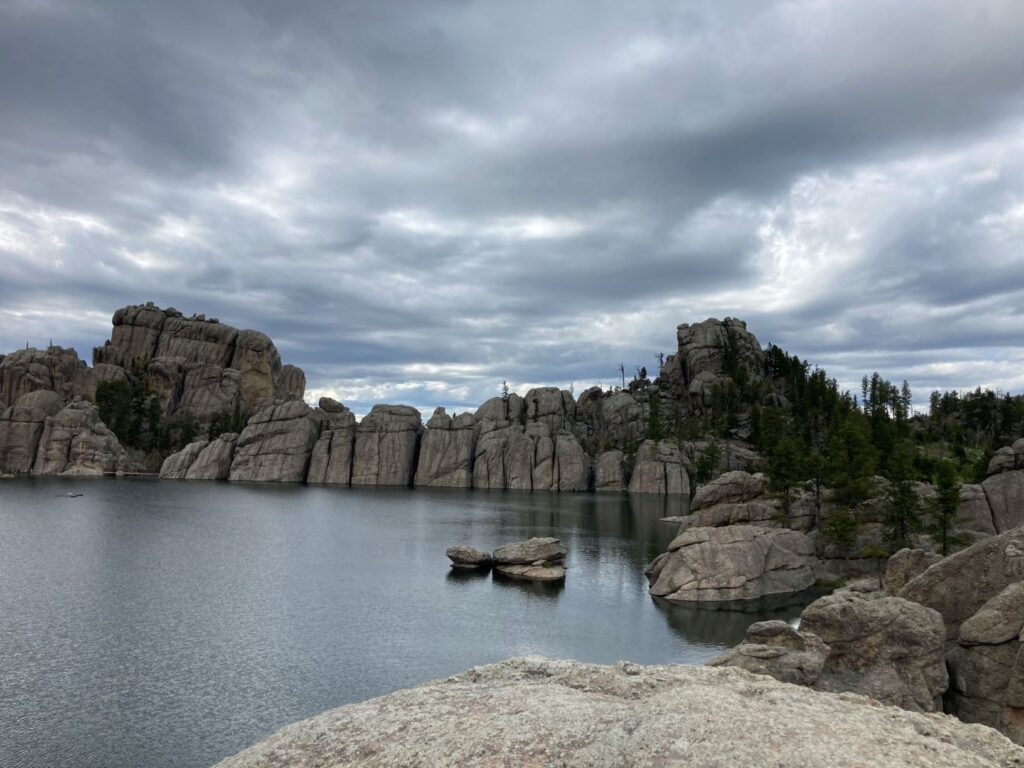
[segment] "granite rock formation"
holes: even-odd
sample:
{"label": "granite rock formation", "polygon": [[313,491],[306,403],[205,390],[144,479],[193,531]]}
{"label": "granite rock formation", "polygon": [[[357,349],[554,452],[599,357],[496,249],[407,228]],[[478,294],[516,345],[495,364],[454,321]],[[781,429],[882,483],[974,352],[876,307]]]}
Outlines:
{"label": "granite rock formation", "polygon": [[537,658],[518,658],[331,711],[286,727],[263,741],[218,764],[217,768],[291,768],[295,766],[552,765],[605,767],[682,766],[689,768],[772,765],[781,768],[884,766],[888,768],[1010,768],[1024,766],[1024,751],[993,731],[969,726],[942,714],[921,714],[880,706],[864,697],[816,692],[736,669],[681,666],[644,667],[623,662],[613,667]]}
{"label": "granite rock formation", "polygon": [[228,479],[235,481],[300,482],[305,480],[313,448],[319,438],[321,426],[312,409],[301,401],[290,401],[276,405],[269,405],[256,412],[238,437]]}
{"label": "granite rock formation", "polygon": [[351,485],[409,486],[413,480],[420,437],[423,430],[419,411],[410,406],[398,405],[375,405],[356,428],[351,480]]}
{"label": "granite rock formation", "polygon": [[0,417],[0,473],[28,473],[32,469],[47,418],[56,415],[61,409],[63,400],[59,394],[50,390],[37,390],[21,395],[15,404],[6,409]]}
{"label": "granite rock formation", "polygon": [[459,414],[453,418],[446,413],[444,408],[437,408],[426,424],[427,428],[422,439],[414,484],[420,486],[459,488],[472,488],[473,473],[472,469],[476,443],[476,418],[470,413]]}
{"label": "granite rock formation", "polygon": [[646,569],[651,594],[675,602],[694,602],[748,600],[769,596],[799,593],[814,584],[814,546],[805,534],[795,531],[744,525],[733,525],[717,528],[690,528],[679,535],[670,544],[667,552],[657,557]]}
{"label": "granite rock formation", "polygon": [[55,415],[46,417],[32,470],[33,474],[94,475],[111,474],[132,469],[133,464],[113,433],[100,420],[98,408],[86,400],[76,397]]}

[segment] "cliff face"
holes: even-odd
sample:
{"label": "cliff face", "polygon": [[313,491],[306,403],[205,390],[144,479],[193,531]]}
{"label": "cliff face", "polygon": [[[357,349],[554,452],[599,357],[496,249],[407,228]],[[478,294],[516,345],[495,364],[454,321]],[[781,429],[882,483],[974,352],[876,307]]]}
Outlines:
{"label": "cliff face", "polygon": [[893,768],[980,768],[1024,766],[1024,751],[993,730],[969,726],[947,715],[914,713],[881,705],[865,697],[816,692],[737,669],[678,666],[645,667],[621,661],[613,667],[537,658],[520,658],[470,670],[460,675],[337,709],[289,726],[252,747],[218,764],[218,768],[282,768],[303,765],[483,765],[680,766],[710,768],[719,766],[844,767],[883,765]]}
{"label": "cliff face", "polygon": [[[88,417],[92,434],[99,436],[100,418],[82,404],[60,416],[78,397],[83,404],[96,403],[97,388],[112,384],[154,408],[161,425],[190,423],[213,440],[217,424],[232,430],[215,447],[198,440],[165,461],[164,477],[306,482],[351,485],[408,485],[568,492],[594,489],[680,495],[688,493],[696,450],[672,441],[646,441],[655,400],[686,414],[699,413],[704,403],[690,394],[723,381],[740,370],[754,378],[764,366],[760,346],[742,322],[731,319],[679,326],[679,350],[667,359],[657,386],[647,381],[615,393],[593,388],[575,398],[571,392],[549,386],[486,401],[475,413],[435,413],[424,428],[418,411],[405,405],[378,405],[359,423],[345,406],[326,399],[317,410],[304,405],[305,376],[298,367],[283,364],[273,341],[260,331],[238,329],[202,315],[184,316],[174,308],[163,309],[150,303],[116,310],[110,340],[94,349],[91,369],[71,349],[21,350],[0,359],[0,472],[66,472],[74,466],[115,472],[137,466],[104,434],[105,459],[79,459],[78,451],[61,470],[58,459],[38,461],[48,418],[56,420],[49,434],[62,435],[62,427]],[[22,399],[43,391],[47,396]]]}

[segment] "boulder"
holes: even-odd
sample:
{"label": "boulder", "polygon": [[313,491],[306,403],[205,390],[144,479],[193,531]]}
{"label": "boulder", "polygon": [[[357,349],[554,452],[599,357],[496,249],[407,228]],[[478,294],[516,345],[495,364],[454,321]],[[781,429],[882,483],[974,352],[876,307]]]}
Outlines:
{"label": "boulder", "polygon": [[199,440],[188,444],[183,448],[167,457],[162,463],[159,474],[160,479],[185,479],[190,468],[202,451],[211,443],[207,440]]}
{"label": "boulder", "polygon": [[958,638],[961,624],[976,613],[984,604],[1009,586],[1024,579],[1024,526],[986,539],[947,557],[907,583],[899,592],[899,596],[935,609],[941,614],[947,629],[947,637],[954,641]]}
{"label": "boulder", "polygon": [[680,495],[689,495],[689,478],[683,464],[681,455],[677,444],[670,440],[655,441],[646,439],[638,451],[629,487],[630,493],[650,493]]}
{"label": "boulder", "polygon": [[312,450],[318,439],[321,425],[311,409],[301,401],[291,401],[280,404],[266,406],[254,414],[238,438],[229,476],[230,480],[239,481],[300,482],[305,480]]}
{"label": "boulder", "polygon": [[738,667],[756,674],[767,675],[783,682],[812,687],[820,676],[830,649],[822,640],[812,633],[798,631],[785,621],[773,620],[754,623],[748,628],[743,643],[708,662],[708,666],[727,666]]}
{"label": "boulder", "polygon": [[462,488],[472,487],[473,473],[473,461],[476,445],[475,417],[469,413],[458,415],[454,419],[447,415],[444,408],[437,408],[427,423],[421,442],[418,464],[414,481],[415,486]]}
{"label": "boulder", "polygon": [[931,566],[943,559],[941,555],[920,549],[904,548],[893,554],[887,561],[884,579],[884,590],[890,594],[897,595],[908,582],[925,571]]}
{"label": "boulder", "polygon": [[813,542],[804,533],[783,529],[773,529],[744,525],[736,525],[719,528],[690,528],[675,538],[668,547],[668,551],[654,560],[646,570],[652,594],[677,603],[749,600],[775,595],[796,594],[815,584]]}
{"label": "boulder", "polygon": [[960,490],[960,498],[955,526],[957,530],[989,535],[997,533],[994,523],[991,509],[983,487],[979,484],[964,484]]}
{"label": "boulder", "polygon": [[43,433],[46,419],[57,414],[61,409],[63,401],[59,394],[50,390],[37,390],[22,395],[13,406],[6,409],[0,417],[0,473],[25,473],[30,472],[34,464],[39,443]]}
{"label": "boulder", "polygon": [[1018,581],[1008,586],[988,601],[961,626],[957,645],[952,648],[947,658],[951,674],[952,710],[964,721],[982,723],[996,728],[1018,743],[1024,743],[1024,581]]}
{"label": "boulder", "polygon": [[625,477],[624,454],[620,449],[602,452],[597,458],[595,474],[595,491],[611,491],[620,492],[626,489]]}
{"label": "boulder", "polygon": [[100,418],[97,405],[77,397],[57,413],[46,418],[33,467],[33,474],[98,475],[135,468],[112,431],[107,428]]}
{"label": "boulder", "polygon": [[469,569],[483,569],[490,568],[492,564],[492,558],[490,554],[484,551],[465,545],[458,545],[446,549],[446,555],[452,562],[452,568]]}
{"label": "boulder", "polygon": [[199,453],[188,468],[184,479],[193,480],[225,480],[229,477],[235,450],[239,437],[238,433],[224,433],[214,440],[209,442]]}
{"label": "boulder", "polygon": [[544,537],[535,537],[528,540],[505,545],[495,550],[493,554],[493,562],[498,565],[529,565],[537,563],[559,563],[564,561],[567,551],[558,538]]}
{"label": "boulder", "polygon": [[841,590],[814,602],[803,611],[800,626],[801,633],[813,633],[830,648],[829,653],[815,687],[834,692],[848,691],[867,695],[884,703],[915,711],[941,711],[941,696],[949,684],[945,663],[945,632],[941,615],[936,611],[914,602],[882,593],[869,593]]}
{"label": "boulder", "polygon": [[1020,468],[1018,462],[1018,456],[1012,447],[1004,447],[997,450],[990,461],[986,473],[990,475],[1006,471],[1011,471]]}
{"label": "boulder", "polygon": [[723,474],[698,488],[691,503],[691,508],[694,512],[721,504],[736,504],[751,501],[764,496],[767,492],[767,480],[763,474],[753,474],[743,471],[732,471]]}
{"label": "boulder", "polygon": [[287,727],[219,764],[217,768],[284,768],[288,766],[472,766],[589,766],[593,768],[660,766],[719,768],[726,766],[774,766],[790,768],[877,766],[889,768],[1009,768],[1024,765],[1024,751],[991,730],[968,726],[946,715],[925,715],[882,707],[862,697],[815,692],[736,669],[684,666],[643,667],[623,661],[613,667],[536,658],[517,658],[330,711]]}
{"label": "boulder", "polygon": [[1024,524],[1024,470],[1002,472],[987,478],[981,483],[991,511],[994,527],[997,533],[1003,533]]}

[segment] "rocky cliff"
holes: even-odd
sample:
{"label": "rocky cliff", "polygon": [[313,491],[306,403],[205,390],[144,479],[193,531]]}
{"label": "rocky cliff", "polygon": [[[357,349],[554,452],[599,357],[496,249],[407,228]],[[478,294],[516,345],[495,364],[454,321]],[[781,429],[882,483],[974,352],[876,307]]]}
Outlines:
{"label": "rocky cliff", "polygon": [[218,764],[219,768],[292,768],[296,766],[414,765],[563,766],[685,766],[693,768],[732,766],[775,766],[782,768],[885,766],[889,768],[1007,768],[1024,766],[1024,751],[993,730],[965,724],[947,715],[910,713],[853,694],[820,693],[741,670],[677,666],[645,667],[623,662],[613,667],[537,658],[517,658],[338,709],[289,726],[252,747]]}

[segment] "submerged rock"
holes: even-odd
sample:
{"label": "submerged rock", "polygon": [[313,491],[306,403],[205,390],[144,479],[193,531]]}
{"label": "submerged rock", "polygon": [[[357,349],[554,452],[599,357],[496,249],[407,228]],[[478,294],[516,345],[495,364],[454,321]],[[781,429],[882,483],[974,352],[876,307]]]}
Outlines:
{"label": "submerged rock", "polygon": [[943,714],[924,715],[881,706],[863,697],[815,692],[736,669],[681,666],[645,667],[623,662],[613,667],[537,658],[517,658],[330,711],[284,728],[263,741],[218,764],[218,768],[294,768],[298,766],[412,765],[567,766],[685,766],[689,768],[722,768],[726,766],[775,766],[782,768],[885,766],[889,768],[1010,768],[1024,765],[1024,751],[993,731],[971,727]]}

